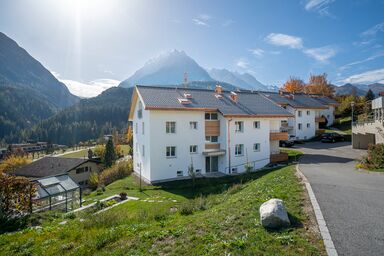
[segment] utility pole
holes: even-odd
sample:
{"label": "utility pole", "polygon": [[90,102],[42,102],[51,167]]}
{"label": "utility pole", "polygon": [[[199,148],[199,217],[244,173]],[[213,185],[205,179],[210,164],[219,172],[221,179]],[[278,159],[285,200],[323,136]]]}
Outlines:
{"label": "utility pole", "polygon": [[354,115],[354,107],[355,103],[353,100],[351,103],[351,116],[352,114],[351,119],[351,136],[352,148],[353,148],[354,143],[353,136],[354,138],[353,133]]}

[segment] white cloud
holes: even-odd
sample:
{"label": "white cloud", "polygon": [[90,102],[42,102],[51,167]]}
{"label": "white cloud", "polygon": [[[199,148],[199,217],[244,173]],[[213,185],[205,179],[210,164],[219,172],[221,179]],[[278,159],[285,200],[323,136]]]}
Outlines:
{"label": "white cloud", "polygon": [[244,59],[240,59],[236,62],[236,66],[239,67],[243,69],[247,69],[249,67],[249,63]]}
{"label": "white cloud", "polygon": [[346,78],[339,81],[337,82],[344,83],[376,83],[374,82],[384,83],[384,67],[383,69],[379,69],[368,71],[358,74],[356,74]]}
{"label": "white cloud", "polygon": [[285,46],[294,49],[300,49],[303,47],[303,43],[302,38],[290,35],[277,33],[270,33],[265,39],[265,41],[271,44],[281,46]]}
{"label": "white cloud", "polygon": [[211,18],[211,16],[206,14],[202,14],[198,15],[198,17],[192,19],[192,21],[193,21],[195,25],[202,26],[204,26],[209,27],[210,25],[209,26],[208,22]]}
{"label": "white cloud", "polygon": [[193,21],[195,25],[202,26],[204,26],[209,27],[208,23],[205,22],[201,20],[194,18],[196,19],[192,19],[192,21]]}
{"label": "white cloud", "polygon": [[384,32],[384,22],[377,24],[369,29],[365,31],[362,33],[360,34],[363,36],[374,36],[379,32]]}
{"label": "white cloud", "polygon": [[336,0],[307,0],[304,8],[308,11],[313,11],[318,13],[321,15],[330,16],[329,9],[329,5],[335,1]]}
{"label": "white cloud", "polygon": [[118,86],[118,84],[121,82],[113,79],[99,79],[85,83],[72,80],[64,79],[60,79],[60,81],[64,83],[72,94],[85,98],[94,97],[98,95],[107,89]]}
{"label": "white cloud", "polygon": [[224,21],[222,25],[222,26],[226,27],[231,25],[235,22],[233,20],[229,19],[225,21]]}
{"label": "white cloud", "polygon": [[352,66],[368,62],[384,56],[384,52],[380,52],[380,53],[373,55],[365,59],[352,62],[345,65],[339,68],[340,70],[344,70],[347,69]]}
{"label": "white cloud", "polygon": [[323,47],[315,48],[311,48],[303,50],[304,53],[320,62],[325,62],[330,58],[336,55],[336,49],[330,46],[325,46]]}
{"label": "white cloud", "polygon": [[249,49],[250,52],[254,55],[258,57],[262,57],[264,54],[264,50],[259,48],[254,48],[256,49]]}

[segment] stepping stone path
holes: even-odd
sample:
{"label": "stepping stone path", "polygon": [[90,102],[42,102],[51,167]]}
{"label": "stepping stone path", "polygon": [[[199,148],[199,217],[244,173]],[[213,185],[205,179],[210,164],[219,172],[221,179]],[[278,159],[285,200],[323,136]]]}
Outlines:
{"label": "stepping stone path", "polygon": [[147,198],[140,201],[152,203],[162,203],[167,201],[176,202],[178,201],[176,200],[171,198],[167,198],[159,196],[155,196],[153,197]]}

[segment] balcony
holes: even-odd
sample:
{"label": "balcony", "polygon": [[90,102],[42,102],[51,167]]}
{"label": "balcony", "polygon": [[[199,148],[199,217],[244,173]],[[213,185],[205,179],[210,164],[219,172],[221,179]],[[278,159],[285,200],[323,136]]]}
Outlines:
{"label": "balcony", "polygon": [[271,154],[270,157],[270,162],[273,163],[288,161],[288,153],[287,153],[279,152],[281,153]]}
{"label": "balcony", "polygon": [[325,123],[326,121],[325,117],[315,117],[315,122],[320,123]]}
{"label": "balcony", "polygon": [[284,132],[288,132],[286,131],[293,129],[293,126],[289,126],[288,123],[285,123],[281,125],[280,130],[280,131]]}
{"label": "balcony", "polygon": [[270,131],[270,139],[271,141],[278,140],[288,140],[288,132],[286,131]]}
{"label": "balcony", "polygon": [[208,143],[206,144],[205,145],[205,150],[203,151],[203,155],[208,156],[217,156],[224,155],[226,154],[226,150],[222,149],[220,149],[220,143]]}

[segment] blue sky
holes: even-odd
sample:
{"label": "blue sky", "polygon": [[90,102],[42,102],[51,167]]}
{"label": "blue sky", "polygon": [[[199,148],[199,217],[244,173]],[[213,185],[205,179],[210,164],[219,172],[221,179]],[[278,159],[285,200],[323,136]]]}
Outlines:
{"label": "blue sky", "polygon": [[126,0],[54,0],[0,0],[0,30],[15,40],[59,78],[84,93],[93,89],[94,93],[127,78],[149,59],[164,51],[174,49],[183,50],[205,68],[225,68],[242,72],[249,72],[264,84],[280,85],[291,75],[307,80],[310,73],[327,73],[330,80],[335,84],[384,82],[384,0],[314,0],[238,1]]}

